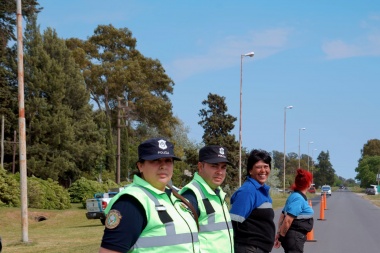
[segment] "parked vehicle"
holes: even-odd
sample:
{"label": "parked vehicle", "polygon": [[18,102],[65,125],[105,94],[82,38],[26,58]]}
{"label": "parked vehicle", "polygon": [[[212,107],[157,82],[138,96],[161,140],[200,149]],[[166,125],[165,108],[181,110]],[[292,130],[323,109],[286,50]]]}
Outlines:
{"label": "parked vehicle", "polygon": [[311,186],[308,190],[309,193],[314,193],[315,195],[316,191],[315,187]]}
{"label": "parked vehicle", "polygon": [[367,190],[368,188],[368,193],[366,194],[371,195],[376,195],[378,194],[378,190],[377,185],[370,185],[369,189],[368,187]]}
{"label": "parked vehicle", "polygon": [[109,192],[105,193],[96,193],[94,194],[94,198],[86,200],[86,211],[87,209],[86,215],[87,219],[100,219],[101,222],[104,226],[105,222],[105,216],[104,211],[112,198],[113,197],[124,188],[117,188],[115,189],[111,189]]}
{"label": "parked vehicle", "polygon": [[321,188],[321,195],[323,195],[325,193],[330,196],[332,195],[331,186],[329,185],[323,185]]}
{"label": "parked vehicle", "polygon": [[375,189],[371,187],[372,188],[366,188],[366,191],[365,191],[367,195],[376,195]]}

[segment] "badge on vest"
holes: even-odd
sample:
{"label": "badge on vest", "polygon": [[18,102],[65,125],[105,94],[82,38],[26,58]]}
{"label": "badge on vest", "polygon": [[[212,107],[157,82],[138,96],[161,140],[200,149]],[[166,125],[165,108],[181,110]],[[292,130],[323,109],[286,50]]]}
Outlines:
{"label": "badge on vest", "polygon": [[105,227],[109,229],[113,229],[117,227],[118,226],[120,222],[122,217],[119,211],[117,210],[111,209],[113,210],[110,210],[106,218]]}

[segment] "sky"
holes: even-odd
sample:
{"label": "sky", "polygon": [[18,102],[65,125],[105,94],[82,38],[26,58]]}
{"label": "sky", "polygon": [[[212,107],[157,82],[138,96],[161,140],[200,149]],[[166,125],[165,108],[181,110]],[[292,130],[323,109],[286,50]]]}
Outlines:
{"label": "sky", "polygon": [[[211,0],[207,1],[143,0],[69,0],[63,1],[37,0],[44,9],[37,17],[42,31],[49,27],[54,28],[59,37],[86,39],[91,36],[98,25],[112,25],[117,28],[128,28],[137,40],[137,49],[146,57],[159,60],[169,76],[175,83],[173,94],[170,98],[172,102],[174,115],[181,119],[189,129],[188,138],[198,143],[202,142],[203,128],[197,124],[200,120],[199,111],[204,108],[202,102],[211,93],[223,96],[228,107],[227,113],[237,118],[232,134],[239,140],[240,96],[240,83],[242,75],[242,146],[249,150],[256,148],[272,151],[284,152],[284,143],[287,153],[292,152],[310,155],[315,161],[321,151],[329,152],[331,163],[337,175],[347,179],[354,178],[363,147],[370,139],[380,139],[380,1],[366,0],[356,1],[336,0],[304,1],[300,0],[244,1]],[[254,57],[241,56],[254,51]],[[286,126],[286,138],[284,142],[284,130]],[[284,108],[293,105],[292,109]]]}

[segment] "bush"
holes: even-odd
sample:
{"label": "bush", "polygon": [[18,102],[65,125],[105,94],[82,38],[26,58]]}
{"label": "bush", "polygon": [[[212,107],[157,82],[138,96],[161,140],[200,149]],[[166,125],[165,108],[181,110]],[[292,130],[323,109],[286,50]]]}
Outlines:
{"label": "bush", "polygon": [[28,207],[42,209],[56,209],[60,210],[67,209],[71,207],[70,198],[68,191],[58,184],[58,182],[51,180],[53,179],[44,180],[34,177],[29,177],[28,180]]}
{"label": "bush", "polygon": [[17,207],[19,207],[21,203],[20,200],[20,185],[16,178],[11,174],[10,176],[1,166],[0,169],[0,206]]}
{"label": "bush", "polygon": [[[52,179],[44,180],[34,177],[29,177],[27,180],[27,189],[28,207],[32,208],[47,209],[67,209],[71,207],[69,195],[67,190],[66,190],[56,182],[55,183]],[[0,206],[19,207],[21,204],[20,198],[21,194],[20,189],[20,174],[18,173],[13,175],[6,172],[4,169],[0,168]]]}
{"label": "bush", "polygon": [[72,203],[82,203],[83,207],[85,208],[86,203],[86,199],[93,198],[94,198],[94,194],[100,192],[108,192],[109,189],[119,187],[116,183],[111,180],[108,180],[103,183],[99,183],[99,182],[93,180],[89,180],[83,177],[73,183],[68,190],[70,197]]}

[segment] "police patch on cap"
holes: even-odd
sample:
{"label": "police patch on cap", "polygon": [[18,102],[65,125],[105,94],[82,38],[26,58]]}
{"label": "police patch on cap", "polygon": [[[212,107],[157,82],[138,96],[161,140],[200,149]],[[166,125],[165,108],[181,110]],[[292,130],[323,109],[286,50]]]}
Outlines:
{"label": "police patch on cap", "polygon": [[209,145],[204,147],[199,150],[199,162],[213,163],[217,163],[224,162],[234,167],[234,166],[227,158],[227,149],[224,147],[217,145]]}
{"label": "police patch on cap", "polygon": [[139,145],[138,150],[138,151],[139,160],[154,160],[162,158],[167,158],[165,157],[173,158],[173,160],[181,160],[181,159],[175,156],[174,153],[174,144],[162,138],[154,138],[145,141]]}
{"label": "police patch on cap", "polygon": [[105,227],[109,229],[113,229],[117,227],[120,223],[122,217],[119,211],[114,209],[113,209],[109,211],[106,218]]}

